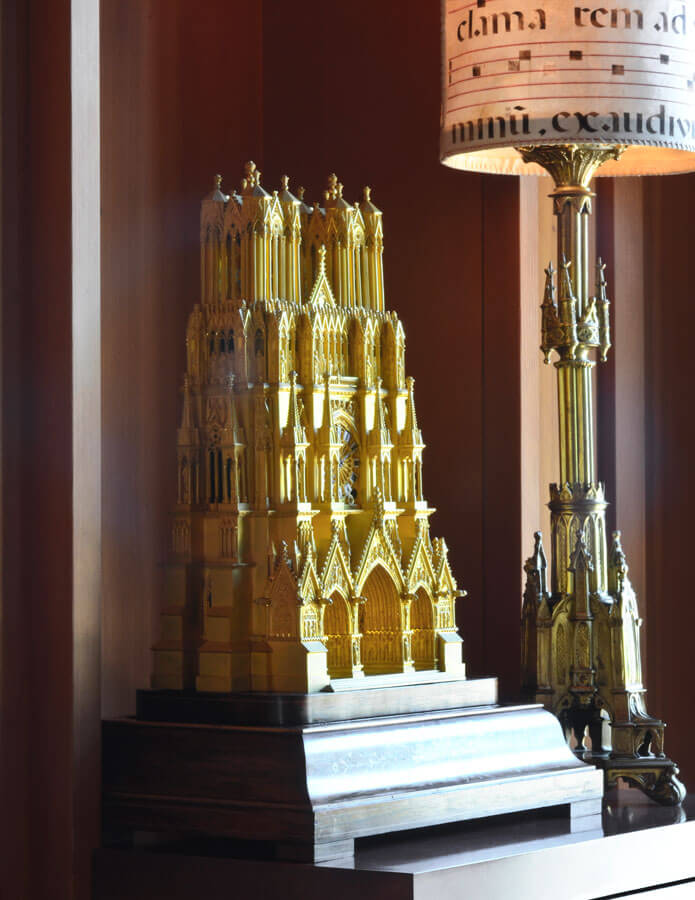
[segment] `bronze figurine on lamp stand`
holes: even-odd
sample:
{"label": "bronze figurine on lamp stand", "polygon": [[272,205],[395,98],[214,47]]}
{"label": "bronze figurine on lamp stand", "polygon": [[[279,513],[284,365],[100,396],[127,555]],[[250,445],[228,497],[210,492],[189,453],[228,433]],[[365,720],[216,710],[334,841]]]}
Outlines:
{"label": "bronze figurine on lamp stand", "polygon": [[592,391],[593,353],[598,351],[603,362],[610,347],[609,314],[604,265],[598,260],[595,296],[588,296],[588,219],[593,195],[588,185],[596,169],[607,159],[618,159],[622,147],[562,145],[519,149],[524,161],[539,163],[554,178],[554,212],[558,219],[558,273],[548,266],[542,309],[542,349],[547,363],[553,350],[557,355],[560,438],[560,482],[550,486],[552,560],[550,586],[540,532],[535,533],[535,550],[524,566],[527,576],[522,615],[522,664],[524,689],[559,716],[578,755],[604,769],[608,787],[621,777],[663,804],[679,804],[686,796],[675,765],[664,753],[664,723],[647,713],[642,679],[639,634],[641,621],[618,531],[614,533],[611,548],[607,551],[604,485],[596,480]]}

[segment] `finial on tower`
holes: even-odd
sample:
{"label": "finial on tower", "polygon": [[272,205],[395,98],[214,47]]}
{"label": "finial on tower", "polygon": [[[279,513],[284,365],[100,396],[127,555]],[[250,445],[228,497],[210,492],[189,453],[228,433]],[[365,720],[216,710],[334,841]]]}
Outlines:
{"label": "finial on tower", "polygon": [[627,563],[626,556],[623,550],[621,540],[621,532],[618,530],[612,533],[612,544],[609,555],[608,575],[609,591],[614,594],[620,593],[624,588],[628,575],[629,568]]}
{"label": "finial on tower", "polygon": [[558,316],[558,310],[555,293],[555,277],[556,271],[551,260],[544,272],[546,276],[543,301],[541,306],[542,314],[542,340],[541,349],[544,355],[544,362],[548,365],[551,352],[554,348],[555,340],[559,323]]}
{"label": "finial on tower", "polygon": [[606,362],[608,351],[611,347],[610,334],[610,313],[609,315],[610,302],[607,296],[607,283],[605,275],[606,265],[600,256],[596,264],[596,303],[598,307],[599,331],[599,342],[600,358],[602,362]]}
{"label": "finial on tower", "polygon": [[284,192],[285,191],[289,189],[289,176],[284,174],[281,178],[281,188]]}
{"label": "finial on tower", "polygon": [[597,273],[597,292],[603,288],[605,295],[606,281],[605,275],[606,263],[599,256],[596,263]]}
{"label": "finial on tower", "polygon": [[572,288],[569,269],[570,270],[573,261],[567,260],[563,253],[560,265],[561,269],[560,282],[560,300],[568,300],[573,298]]}
{"label": "finial on tower", "polygon": [[260,186],[261,173],[258,170],[255,164],[251,159],[244,164],[244,176],[241,183],[242,191],[250,192],[256,187]]}
{"label": "finial on tower", "polygon": [[526,592],[530,592],[529,599],[533,599],[536,603],[540,603],[547,595],[547,582],[546,578],[547,568],[547,562],[542,541],[542,534],[539,530],[534,533],[534,548],[532,554],[525,562],[524,567],[527,577]]}
{"label": "finial on tower", "polygon": [[326,271],[325,264],[327,251],[326,247],[323,243],[318,249],[318,263],[319,261],[318,270],[319,274],[325,275]]}
{"label": "finial on tower", "polygon": [[214,178],[214,189],[219,190],[221,190],[222,180],[222,176],[221,174],[217,174]]}

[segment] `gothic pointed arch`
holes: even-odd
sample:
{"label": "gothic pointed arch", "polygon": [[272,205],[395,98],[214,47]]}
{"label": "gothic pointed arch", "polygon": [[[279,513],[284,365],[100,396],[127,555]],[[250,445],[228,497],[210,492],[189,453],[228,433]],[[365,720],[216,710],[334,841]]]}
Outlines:
{"label": "gothic pointed arch", "polygon": [[332,536],[319,579],[322,596],[329,597],[337,591],[347,599],[354,594],[353,579],[337,530],[335,530]]}
{"label": "gothic pointed arch", "polygon": [[419,670],[428,670],[436,668],[435,619],[435,606],[432,596],[425,587],[421,586],[417,590],[410,609],[410,626],[412,633],[412,654],[415,668]]}
{"label": "gothic pointed arch", "polygon": [[327,651],[327,664],[329,676],[333,678],[350,677],[352,674],[351,639],[351,611],[347,600],[340,590],[335,590],[330,597],[324,612],[324,641]]}
{"label": "gothic pointed arch", "polygon": [[362,594],[366,599],[360,608],[361,656],[365,674],[385,674],[403,671],[403,612],[400,592],[391,573],[380,563],[372,568],[363,587]]}
{"label": "gothic pointed arch", "polygon": [[414,593],[421,588],[425,589],[430,596],[434,593],[436,578],[432,563],[431,554],[424,527],[420,528],[410,556],[407,568],[406,581],[409,592]]}
{"label": "gothic pointed arch", "polygon": [[397,387],[396,344],[396,336],[393,321],[389,318],[384,323],[381,328],[380,349],[380,371],[384,386],[389,390]]}
{"label": "gothic pointed arch", "polygon": [[366,581],[375,567],[381,565],[389,574],[400,595],[405,587],[401,570],[400,561],[387,534],[383,520],[377,515],[374,520],[367,536],[365,543],[355,574],[355,586],[357,595],[364,595]]}

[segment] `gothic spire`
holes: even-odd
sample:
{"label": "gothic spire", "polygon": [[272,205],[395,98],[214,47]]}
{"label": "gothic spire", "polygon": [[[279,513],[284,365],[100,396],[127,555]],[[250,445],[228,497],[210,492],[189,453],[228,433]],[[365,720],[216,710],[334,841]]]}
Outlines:
{"label": "gothic spire", "polygon": [[406,380],[406,384],[408,393],[406,404],[406,415],[403,433],[406,443],[415,446],[419,446],[423,445],[422,433],[418,426],[416,412],[414,397],[414,378],[409,376]]}
{"label": "gothic spire", "polygon": [[283,436],[295,445],[307,444],[307,439],[305,430],[301,422],[301,414],[299,408],[297,393],[297,373],[293,370],[290,374],[290,388],[289,407],[287,425]]}

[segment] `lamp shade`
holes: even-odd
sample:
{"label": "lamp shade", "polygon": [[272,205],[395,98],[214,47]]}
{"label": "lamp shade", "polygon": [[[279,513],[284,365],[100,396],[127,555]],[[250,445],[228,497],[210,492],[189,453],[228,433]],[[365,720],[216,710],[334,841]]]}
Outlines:
{"label": "lamp shade", "polygon": [[541,167],[523,162],[515,147],[560,144],[623,145],[627,148],[619,160],[606,161],[597,175],[634,175],[675,173],[695,170],[695,1],[639,0],[618,5],[602,0],[602,7],[554,0],[443,0],[443,91],[441,137],[441,161],[454,168],[490,173],[542,174]]}

